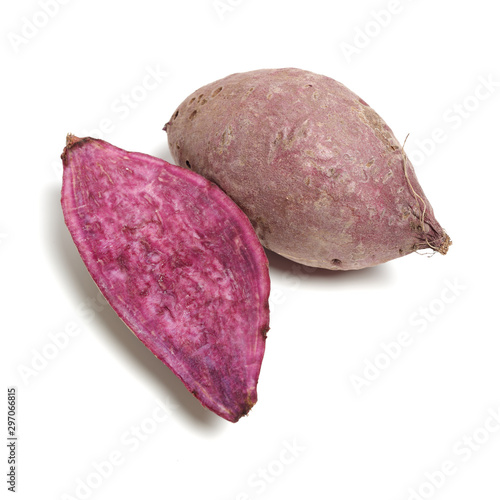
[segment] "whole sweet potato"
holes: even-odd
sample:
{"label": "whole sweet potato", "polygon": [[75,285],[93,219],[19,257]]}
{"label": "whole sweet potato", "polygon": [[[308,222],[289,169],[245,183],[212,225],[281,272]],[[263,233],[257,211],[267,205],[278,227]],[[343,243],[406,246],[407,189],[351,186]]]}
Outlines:
{"label": "whole sweet potato", "polygon": [[287,68],[234,74],[203,87],[185,99],[165,126],[172,155],[179,165],[188,167],[218,184],[247,214],[264,246],[295,261],[311,266],[341,270],[358,269],[379,264],[424,248],[431,248],[445,255],[451,241],[435,218],[431,206],[417,180],[413,167],[389,127],[368,104],[340,83],[328,77],[297,69]]}
{"label": "whole sweet potato", "polygon": [[256,403],[256,390],[269,324],[268,300],[270,283],[266,256],[248,219],[232,200],[216,186],[198,174],[144,154],[127,152],[103,141],[89,138],[80,139],[70,135],[63,153],[63,174],[62,205],[65,221],[81,256],[92,277],[114,310],[142,342],[177,375],[202,404],[227,420],[235,422]]}

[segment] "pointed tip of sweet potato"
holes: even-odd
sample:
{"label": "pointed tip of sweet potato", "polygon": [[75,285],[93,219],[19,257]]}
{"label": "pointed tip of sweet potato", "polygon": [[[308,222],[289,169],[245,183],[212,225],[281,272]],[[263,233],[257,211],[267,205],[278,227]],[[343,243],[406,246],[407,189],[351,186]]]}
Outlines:
{"label": "pointed tip of sweet potato", "polygon": [[70,148],[77,142],[78,142],[83,139],[76,136],[71,133],[68,133],[66,137],[66,147]]}
{"label": "pointed tip of sweet potato", "polygon": [[446,255],[448,251],[450,246],[452,245],[452,241],[449,235],[443,230],[443,239],[440,245],[437,249],[438,252],[443,255]]}
{"label": "pointed tip of sweet potato", "polygon": [[61,159],[63,160],[63,166],[66,166],[67,162],[67,155],[70,150],[77,144],[79,143],[91,139],[88,137],[84,138],[80,138],[76,136],[71,133],[68,133],[66,137],[66,144],[63,151],[61,155]]}
{"label": "pointed tip of sweet potato", "polygon": [[249,393],[246,399],[237,403],[231,407],[222,408],[215,410],[206,406],[209,409],[211,409],[218,415],[228,421],[232,423],[236,423],[243,417],[247,416],[256,403],[257,401],[257,394],[255,389]]}

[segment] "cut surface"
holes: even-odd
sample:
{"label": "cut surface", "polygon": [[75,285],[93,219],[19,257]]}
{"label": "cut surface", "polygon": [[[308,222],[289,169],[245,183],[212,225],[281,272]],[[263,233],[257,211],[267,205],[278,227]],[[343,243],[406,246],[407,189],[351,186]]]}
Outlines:
{"label": "cut surface", "polygon": [[62,203],[65,220],[75,243],[92,277],[112,307],[139,339],[177,375],[202,404],[227,420],[235,422],[255,404],[257,397],[256,388],[265,346],[265,336],[269,326],[268,300],[270,285],[266,256],[247,217],[219,188],[199,175],[148,155],[127,152],[100,140],[68,136],[67,145],[62,156],[64,165]]}

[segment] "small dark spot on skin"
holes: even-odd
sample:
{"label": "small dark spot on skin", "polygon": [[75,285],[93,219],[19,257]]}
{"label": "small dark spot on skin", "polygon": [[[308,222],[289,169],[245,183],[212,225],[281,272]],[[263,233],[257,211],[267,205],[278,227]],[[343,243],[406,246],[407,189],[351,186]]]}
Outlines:
{"label": "small dark spot on skin", "polygon": [[190,101],[188,105],[191,105],[196,99],[194,96]]}
{"label": "small dark spot on skin", "polygon": [[190,114],[189,119],[190,120],[192,120],[195,116],[197,114],[197,110],[196,109]]}
{"label": "small dark spot on skin", "polygon": [[178,110],[174,113],[173,118],[173,120],[175,120],[179,114],[179,110]]}
{"label": "small dark spot on skin", "polygon": [[411,228],[419,232],[424,232],[424,228],[420,222],[416,223],[415,222],[411,222],[410,225]]}
{"label": "small dark spot on skin", "polygon": [[402,255],[403,253],[403,249],[400,248],[399,250],[399,254]]}
{"label": "small dark spot on skin", "polygon": [[339,259],[332,259],[331,263],[336,266],[340,266],[342,263],[343,262]]}
{"label": "small dark spot on skin", "polygon": [[208,102],[207,99],[204,98],[201,102],[200,104],[203,105],[207,103]]}
{"label": "small dark spot on skin", "polygon": [[274,146],[283,140],[283,132],[281,131],[279,132],[278,132],[273,142]]}
{"label": "small dark spot on skin", "polygon": [[200,94],[198,97],[198,101],[199,103],[202,98],[203,98],[204,94]]}
{"label": "small dark spot on skin", "polygon": [[190,162],[187,160],[185,162],[187,167],[190,168],[191,168]]}
{"label": "small dark spot on skin", "polygon": [[312,86],[312,84],[308,84],[303,87],[305,88],[311,88]]}
{"label": "small dark spot on skin", "polygon": [[268,224],[266,222],[262,217],[256,217],[253,221],[254,227],[258,237],[264,245],[265,243],[266,245],[267,236],[268,234],[272,234]]}
{"label": "small dark spot on skin", "polygon": [[213,91],[212,96],[213,97],[217,96],[222,90],[224,88],[220,87],[219,88]]}

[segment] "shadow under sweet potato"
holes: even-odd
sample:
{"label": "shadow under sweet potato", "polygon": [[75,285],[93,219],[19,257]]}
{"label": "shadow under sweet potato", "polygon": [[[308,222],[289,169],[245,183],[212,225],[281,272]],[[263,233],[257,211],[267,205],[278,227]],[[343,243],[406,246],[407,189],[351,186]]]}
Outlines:
{"label": "shadow under sweet potato", "polygon": [[310,286],[325,288],[335,288],[339,286],[345,286],[346,283],[372,287],[378,287],[386,284],[392,281],[393,274],[391,266],[382,264],[357,270],[331,270],[306,266],[290,260],[270,250],[265,250],[269,263],[270,273],[279,275],[290,274],[300,276],[307,276],[307,281]]}

